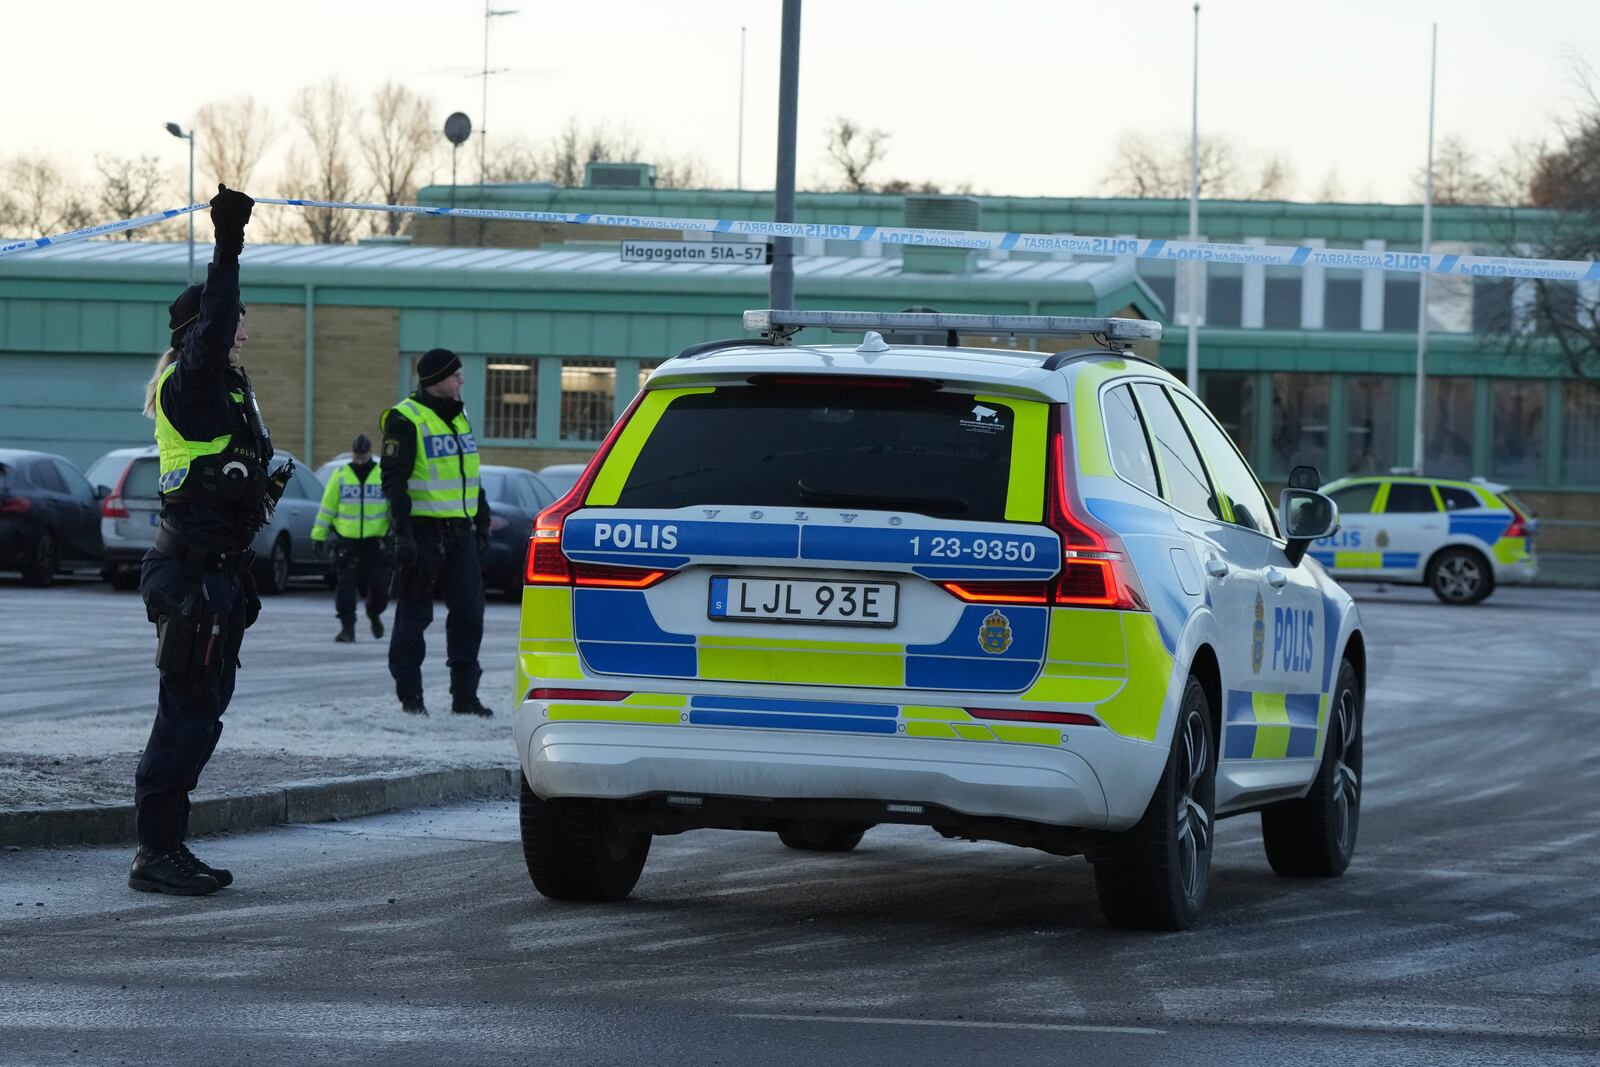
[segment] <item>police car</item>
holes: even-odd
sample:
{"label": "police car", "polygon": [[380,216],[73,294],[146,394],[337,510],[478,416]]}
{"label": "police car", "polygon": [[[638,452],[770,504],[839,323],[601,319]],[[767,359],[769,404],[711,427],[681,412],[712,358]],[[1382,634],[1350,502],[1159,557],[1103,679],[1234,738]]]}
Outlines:
{"label": "police car", "polygon": [[[988,839],[1091,859],[1102,912],[1117,926],[1178,929],[1195,921],[1207,897],[1216,817],[1260,811],[1270,865],[1283,874],[1337,876],[1351,860],[1360,812],[1365,648],[1354,604],[1304,550],[1338,527],[1333,502],[1309,488],[1286,489],[1277,513],[1226,434],[1183,384],[1130,349],[1160,338],[1160,325],[1142,320],[758,310],[744,324],[764,338],[699,344],[658,367],[569,493],[535,520],[523,595],[514,733],[523,772],[521,827],[526,863],[537,891],[560,900],[619,900],[635,887],[654,835],[712,827],[774,832],[794,849],[847,852],[877,823],[924,824],[950,839]],[[956,347],[960,335],[1096,335],[1099,347],[1055,353]],[[860,344],[806,346],[791,341],[804,326],[864,335]],[[951,347],[899,346],[881,332],[947,332]]]}
{"label": "police car", "polygon": [[1489,596],[1499,583],[1529,583],[1538,573],[1534,545],[1537,523],[1525,508],[1510,495],[1506,486],[1477,479],[1469,482],[1425,477],[1363,476],[1337,480],[1322,489],[1338,504],[1343,526],[1335,535],[1318,540],[1309,553],[1342,580],[1424,583],[1446,604],[1474,604]]}

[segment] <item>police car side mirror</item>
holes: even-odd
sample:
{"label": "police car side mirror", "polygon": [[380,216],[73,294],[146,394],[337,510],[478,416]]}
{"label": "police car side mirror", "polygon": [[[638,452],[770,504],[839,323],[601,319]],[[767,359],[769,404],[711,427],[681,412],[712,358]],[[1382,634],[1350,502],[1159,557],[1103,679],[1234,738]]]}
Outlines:
{"label": "police car side mirror", "polygon": [[1330,536],[1340,528],[1337,504],[1328,496],[1311,489],[1290,487],[1281,493],[1279,515],[1280,525],[1288,542],[1285,550],[1291,565],[1298,565],[1312,541]]}

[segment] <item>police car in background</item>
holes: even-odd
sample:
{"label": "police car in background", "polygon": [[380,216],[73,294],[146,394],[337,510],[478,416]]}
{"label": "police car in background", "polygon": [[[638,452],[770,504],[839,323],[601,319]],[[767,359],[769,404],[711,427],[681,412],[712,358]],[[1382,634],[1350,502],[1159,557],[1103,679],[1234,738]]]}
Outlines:
{"label": "police car in background", "polygon": [[1309,553],[1342,580],[1424,583],[1446,604],[1474,604],[1488,597],[1499,583],[1530,583],[1538,572],[1534,546],[1537,524],[1526,508],[1511,496],[1507,486],[1476,479],[1470,482],[1426,477],[1363,476],[1340,479],[1322,488],[1339,506],[1343,528],[1332,536],[1318,540]]}
{"label": "police car in background", "polygon": [[[1309,488],[1286,489],[1278,512],[1218,423],[1178,380],[1128,350],[1161,337],[1158,323],[1120,319],[767,311],[746,313],[745,326],[765,337],[699,345],[658,367],[570,492],[539,515],[527,554],[513,731],[523,771],[521,829],[527,867],[538,891],[557,899],[619,900],[636,886],[653,836],[709,827],[776,832],[792,848],[846,852],[876,823],[925,824],[948,838],[989,839],[1091,859],[1102,912],[1117,926],[1178,929],[1196,920],[1207,897],[1216,817],[1261,811],[1268,860],[1281,874],[1338,876],[1352,859],[1360,810],[1365,647],[1354,603],[1304,551],[1338,527],[1334,503]],[[959,335],[1097,335],[1102,347],[1054,353],[955,347]],[[865,334],[860,345],[793,346],[790,336],[807,325]],[[891,346],[876,330],[948,333],[951,347]]]}

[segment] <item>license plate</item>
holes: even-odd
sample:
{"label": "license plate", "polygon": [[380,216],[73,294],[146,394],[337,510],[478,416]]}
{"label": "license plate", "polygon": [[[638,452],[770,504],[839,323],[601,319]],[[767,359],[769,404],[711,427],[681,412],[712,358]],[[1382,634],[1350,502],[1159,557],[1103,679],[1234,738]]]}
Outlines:
{"label": "license plate", "polygon": [[890,627],[897,623],[898,587],[896,583],[850,582],[779,578],[716,576],[711,578],[708,617],[715,619]]}

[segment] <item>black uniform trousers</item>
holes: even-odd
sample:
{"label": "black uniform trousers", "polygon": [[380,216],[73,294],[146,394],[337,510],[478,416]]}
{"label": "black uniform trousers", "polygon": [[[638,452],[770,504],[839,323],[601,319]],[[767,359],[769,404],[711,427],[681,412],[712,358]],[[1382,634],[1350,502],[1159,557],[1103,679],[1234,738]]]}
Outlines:
{"label": "black uniform trousers", "polygon": [[447,605],[446,647],[452,697],[460,701],[475,697],[481,672],[478,659],[482,637],[485,600],[474,523],[469,519],[412,519],[413,531],[418,547],[417,562],[399,593],[388,657],[390,671],[400,700],[423,696],[421,669],[426,652],[424,634],[433,617],[435,589],[441,592]]}
{"label": "black uniform trousers", "polygon": [[[156,719],[135,774],[136,830],[140,846],[157,850],[175,849],[187,836],[190,795],[222,735],[222,717],[232,697],[246,617],[246,597],[239,575],[209,570],[201,578],[208,600],[208,611],[222,619],[221,667],[197,690],[191,679],[161,671]],[[142,561],[140,590],[151,622],[173,611],[184,598],[182,561],[152,549]]]}
{"label": "black uniform trousers", "polygon": [[367,589],[366,612],[369,617],[381,617],[388,603],[389,561],[384,537],[339,538],[335,552],[336,594],[336,610],[339,620],[347,627],[354,626],[359,584],[364,583]]}

